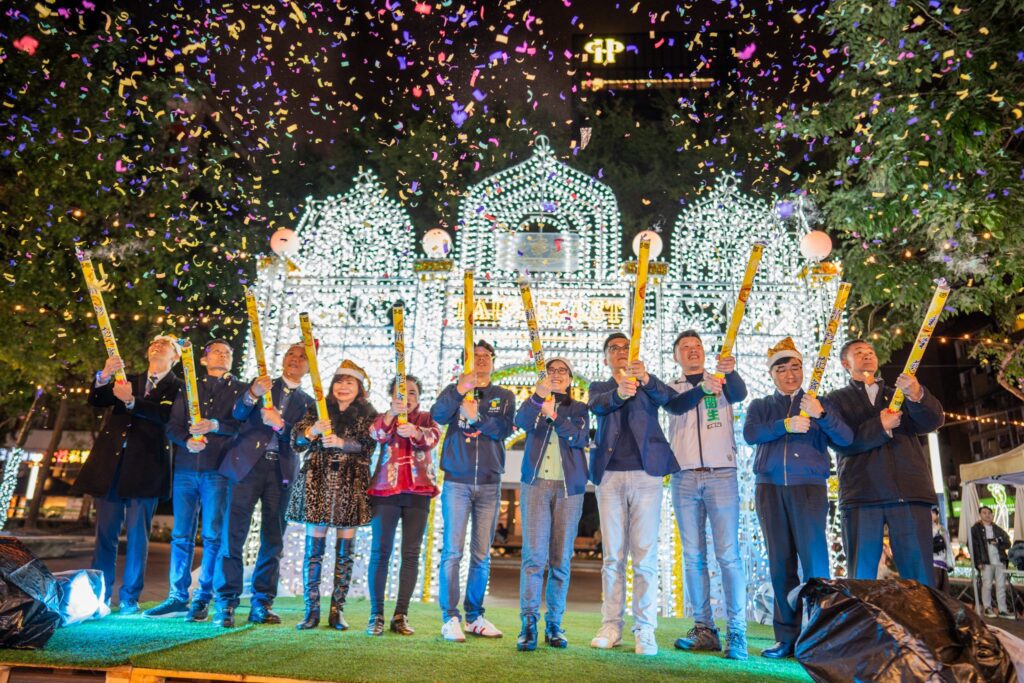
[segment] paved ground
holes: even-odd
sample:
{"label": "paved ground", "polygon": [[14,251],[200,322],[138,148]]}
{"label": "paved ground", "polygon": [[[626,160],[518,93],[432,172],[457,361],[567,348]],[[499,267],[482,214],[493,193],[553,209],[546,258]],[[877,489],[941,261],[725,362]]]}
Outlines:
{"label": "paved ground", "polygon": [[[568,603],[568,609],[592,612],[599,612],[601,592],[599,562],[591,560],[581,560],[576,563],[571,582]],[[492,563],[490,594],[487,601],[497,606],[512,607],[518,606],[519,586],[519,558],[495,558]],[[159,601],[166,597],[168,585],[168,572],[170,545],[165,543],[151,543],[145,584],[142,601]],[[52,572],[88,568],[91,557],[89,553],[77,553],[71,556],[45,561]],[[122,565],[119,561],[116,586],[120,586]],[[195,563],[197,567],[201,558],[202,549],[197,547]]]}

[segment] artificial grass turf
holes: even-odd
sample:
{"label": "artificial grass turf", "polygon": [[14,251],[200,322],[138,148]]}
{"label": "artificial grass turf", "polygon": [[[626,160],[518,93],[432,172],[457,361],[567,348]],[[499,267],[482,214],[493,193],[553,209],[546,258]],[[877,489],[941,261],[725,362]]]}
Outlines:
{"label": "artificial grass turf", "polygon": [[[37,650],[21,650],[9,649],[0,651],[0,664],[28,664],[62,666],[80,666],[86,668],[105,668],[127,664],[137,656],[165,649],[173,649],[184,644],[225,636],[226,632],[210,623],[187,623],[182,619],[148,620],[139,615],[120,617],[115,613],[105,618],[57,629],[44,648]],[[251,630],[250,625],[239,631]]]}
{"label": "artificial grass turf", "polygon": [[[410,610],[410,622],[418,632],[409,638],[387,632],[377,639],[363,634],[370,607],[365,600],[353,601],[345,608],[351,631],[339,632],[326,628],[326,601],[321,627],[313,631],[297,632],[293,626],[303,617],[300,599],[281,599],[274,605],[285,623],[238,631],[214,640],[199,640],[164,650],[130,657],[136,667],[300,678],[321,681],[422,681],[561,680],[728,681],[732,683],[811,680],[795,660],[771,661],[759,656],[760,649],[774,643],[771,628],[752,624],[747,636],[752,649],[749,661],[726,660],[721,653],[684,653],[673,649],[673,641],[693,625],[689,619],[660,619],[657,637],[661,653],[651,658],[634,654],[632,634],[625,632],[622,646],[605,652],[588,647],[600,624],[600,615],[592,613],[567,613],[562,621],[571,645],[566,650],[556,650],[541,643],[534,653],[518,653],[514,647],[519,628],[518,609],[488,608],[487,617],[506,634],[502,639],[485,639],[468,636],[465,644],[445,642],[440,635],[441,620],[436,604],[414,603]],[[236,616],[241,624],[245,617],[244,606]]]}

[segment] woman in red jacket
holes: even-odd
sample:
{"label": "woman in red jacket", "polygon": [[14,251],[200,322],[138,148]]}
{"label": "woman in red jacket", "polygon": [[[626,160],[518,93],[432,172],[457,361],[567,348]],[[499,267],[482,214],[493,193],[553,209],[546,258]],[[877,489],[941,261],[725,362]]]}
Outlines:
{"label": "woman in red jacket", "polygon": [[[370,429],[371,437],[382,444],[382,451],[368,491],[373,508],[372,531],[372,546],[368,568],[371,613],[366,632],[373,637],[383,635],[384,625],[383,607],[385,586],[398,523],[402,522],[402,543],[398,598],[389,630],[406,636],[414,633],[407,620],[408,606],[417,580],[420,551],[430,507],[430,499],[439,492],[436,482],[436,468],[431,454],[440,437],[440,429],[428,413],[419,407],[420,380],[408,374],[406,381],[407,406],[402,406],[396,396],[397,378],[393,379],[389,388],[392,400],[390,409],[376,418]],[[407,413],[408,422],[400,424],[398,418],[404,407]]]}

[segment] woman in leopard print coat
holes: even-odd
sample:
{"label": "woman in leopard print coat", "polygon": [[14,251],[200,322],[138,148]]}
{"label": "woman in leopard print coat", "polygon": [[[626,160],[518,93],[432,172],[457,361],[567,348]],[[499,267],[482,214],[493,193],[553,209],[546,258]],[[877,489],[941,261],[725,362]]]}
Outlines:
{"label": "woman in leopard print coat", "polygon": [[292,444],[296,453],[303,457],[302,469],[293,487],[286,515],[289,520],[307,524],[303,573],[306,612],[305,619],[296,628],[313,629],[320,623],[320,580],[327,530],[332,527],[338,529],[329,621],[331,628],[342,630],[349,628],[343,613],[354,562],[353,550],[356,527],[367,525],[372,519],[372,510],[367,493],[370,482],[370,460],[376,445],[368,430],[378,413],[366,398],[369,382],[365,372],[353,362],[345,359],[334,375],[327,398],[329,420],[318,420],[315,406],[292,428]]}

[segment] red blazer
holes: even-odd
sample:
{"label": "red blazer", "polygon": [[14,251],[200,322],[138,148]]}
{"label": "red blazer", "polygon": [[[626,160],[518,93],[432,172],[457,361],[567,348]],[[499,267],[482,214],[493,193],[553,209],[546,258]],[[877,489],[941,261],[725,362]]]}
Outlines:
{"label": "red blazer", "polygon": [[436,481],[436,466],[432,453],[440,438],[440,428],[427,412],[418,408],[408,414],[408,421],[421,429],[423,438],[411,439],[397,435],[398,420],[394,419],[389,426],[385,426],[386,413],[380,413],[371,425],[370,434],[373,439],[382,444],[381,454],[368,491],[370,496],[387,496],[406,493],[433,497],[439,493]]}

